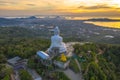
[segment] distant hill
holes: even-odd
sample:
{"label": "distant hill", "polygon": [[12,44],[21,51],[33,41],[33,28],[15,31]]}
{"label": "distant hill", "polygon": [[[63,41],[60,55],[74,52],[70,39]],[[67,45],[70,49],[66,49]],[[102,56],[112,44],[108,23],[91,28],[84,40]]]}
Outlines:
{"label": "distant hill", "polygon": [[30,16],[30,17],[27,18],[29,19],[38,19],[34,16]]}
{"label": "distant hill", "polygon": [[86,20],[89,21],[120,21],[120,19],[115,19],[103,18],[93,18],[91,19]]}

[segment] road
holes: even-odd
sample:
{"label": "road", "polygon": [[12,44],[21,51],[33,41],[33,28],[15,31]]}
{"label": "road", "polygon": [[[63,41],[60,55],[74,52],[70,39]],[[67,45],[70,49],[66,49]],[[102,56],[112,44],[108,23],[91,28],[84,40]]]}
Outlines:
{"label": "road", "polygon": [[42,80],[42,79],[38,73],[33,69],[28,68],[27,70],[34,80]]}
{"label": "road", "polygon": [[83,80],[82,77],[83,76],[79,73],[76,73],[72,71],[72,70],[68,68],[67,70],[63,71],[71,80]]}

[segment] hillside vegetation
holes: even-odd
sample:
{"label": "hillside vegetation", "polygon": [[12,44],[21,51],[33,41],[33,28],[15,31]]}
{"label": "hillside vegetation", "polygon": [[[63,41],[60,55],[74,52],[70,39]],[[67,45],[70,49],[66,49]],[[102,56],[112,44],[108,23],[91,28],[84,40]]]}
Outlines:
{"label": "hillside vegetation", "polygon": [[[75,50],[74,51],[78,57],[78,61],[80,62],[82,68],[82,72],[84,76],[85,80],[120,80],[120,48],[119,44],[117,45],[107,44],[89,43],[84,45],[80,45],[78,44],[74,45]],[[11,72],[12,74],[12,70],[6,66],[6,60],[15,56],[19,56],[23,58],[28,58],[28,60],[31,56],[35,55],[38,50],[40,50],[44,51],[48,49],[50,45],[50,37],[48,40],[48,37],[44,38],[43,38],[42,34],[46,33],[43,31],[45,33],[40,32],[40,34],[37,33],[39,32],[35,32],[31,30],[25,28],[15,27],[1,27],[0,30],[0,79],[5,79],[7,78],[9,80],[10,74]],[[81,41],[81,39],[79,38],[75,38],[71,37],[63,40],[65,40],[65,42],[72,41]],[[116,40],[119,42],[119,41],[117,38]],[[46,36],[48,36],[47,34]],[[82,41],[84,41],[83,39]]]}
{"label": "hillside vegetation", "polygon": [[82,68],[82,72],[84,76],[85,80],[120,80],[120,61],[119,63],[120,59],[120,46],[114,45],[104,44],[100,44],[86,43],[88,44],[80,45],[78,44],[74,45],[75,50],[74,51],[78,57],[77,59],[78,59],[80,63]]}

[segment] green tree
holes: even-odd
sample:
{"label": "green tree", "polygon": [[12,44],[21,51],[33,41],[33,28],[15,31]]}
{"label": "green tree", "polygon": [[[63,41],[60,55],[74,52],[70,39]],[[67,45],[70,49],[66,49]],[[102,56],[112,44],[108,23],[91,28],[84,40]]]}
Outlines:
{"label": "green tree", "polygon": [[7,61],[6,57],[2,54],[0,54],[0,63],[6,63]]}
{"label": "green tree", "polygon": [[20,79],[23,80],[33,80],[32,76],[25,70],[21,70],[19,71]]}

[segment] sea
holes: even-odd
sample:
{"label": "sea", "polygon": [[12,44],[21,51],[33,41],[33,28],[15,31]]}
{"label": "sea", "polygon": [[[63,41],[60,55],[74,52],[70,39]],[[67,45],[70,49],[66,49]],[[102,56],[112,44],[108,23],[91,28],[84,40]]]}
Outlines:
{"label": "sea", "polygon": [[99,26],[111,28],[116,28],[120,29],[120,21],[116,22],[115,21],[113,22],[109,21],[111,22],[107,21],[108,22],[100,21],[94,21],[96,22],[92,21],[86,21],[83,23],[88,23],[93,24]]}
{"label": "sea", "polygon": [[[88,21],[84,21],[84,23],[87,23],[99,26],[104,27],[112,28],[116,28],[120,29],[120,21]],[[118,20],[119,19],[120,20],[120,17],[67,17],[67,19],[74,20],[84,20],[96,18],[96,19],[99,18],[106,18]]]}

